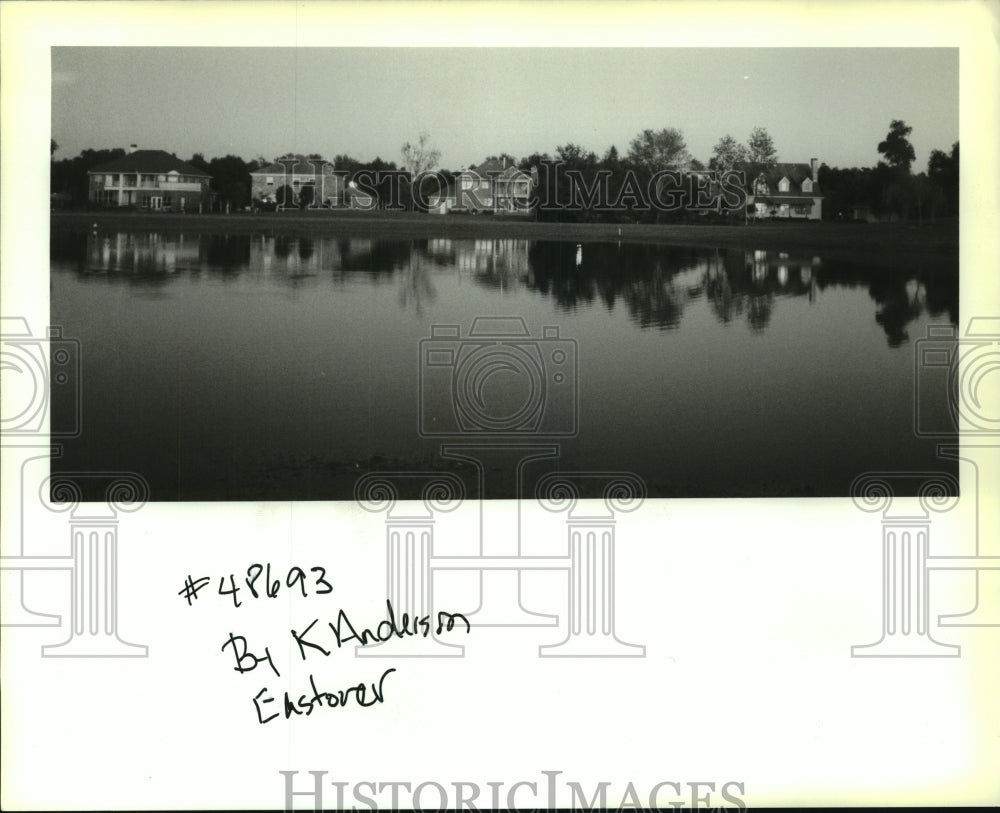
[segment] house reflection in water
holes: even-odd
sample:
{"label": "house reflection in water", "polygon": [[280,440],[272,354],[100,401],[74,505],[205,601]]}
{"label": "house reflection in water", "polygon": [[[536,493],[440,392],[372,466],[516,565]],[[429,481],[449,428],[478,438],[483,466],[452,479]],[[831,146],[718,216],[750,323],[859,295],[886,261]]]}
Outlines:
{"label": "house reflection in water", "polygon": [[511,239],[461,239],[435,238],[427,241],[425,255],[436,266],[456,270],[458,274],[472,277],[478,284],[500,291],[523,287],[530,280],[532,267],[529,258],[530,241]]}
{"label": "house reflection in water", "polygon": [[112,233],[90,233],[87,238],[85,270],[89,273],[132,274],[142,275],[173,274],[186,270],[199,269],[205,261],[201,250],[202,242],[198,236],[166,235],[155,232],[116,232]]}
{"label": "house reflection in water", "polygon": [[791,256],[786,252],[770,252],[760,249],[745,252],[744,259],[746,268],[750,270],[755,284],[771,290],[798,295],[807,294],[811,302],[815,299],[816,289],[813,283],[814,273],[821,265],[821,259],[817,256]]}
{"label": "house reflection in water", "polygon": [[339,259],[339,252],[335,243],[327,239],[316,239],[305,236],[299,237],[256,235],[251,238],[249,262],[249,271],[265,277],[277,276],[302,279],[312,276],[318,276],[323,270],[336,264]]}
{"label": "house reflection in water", "polygon": [[676,330],[689,307],[700,299],[720,324],[744,322],[755,332],[766,330],[779,300],[800,297],[815,304],[827,289],[864,288],[875,304],[874,320],[883,328],[890,346],[897,347],[909,341],[907,326],[926,312],[935,317],[945,312],[954,324],[958,318],[957,275],[902,268],[872,268],[863,264],[821,259],[810,252],[690,248],[644,243],[585,243],[504,239],[439,239],[383,240],[342,236],[201,234],[147,232],[53,232],[49,238],[52,261],[67,261],[83,276],[104,276],[139,285],[164,285],[184,274],[213,276],[227,283],[238,278],[259,279],[294,288],[347,284],[359,277],[399,286],[399,307],[418,310],[436,296],[436,286],[447,278],[466,278],[497,293],[523,289],[551,300],[557,309],[566,312],[601,303],[609,312],[622,306],[637,327]]}

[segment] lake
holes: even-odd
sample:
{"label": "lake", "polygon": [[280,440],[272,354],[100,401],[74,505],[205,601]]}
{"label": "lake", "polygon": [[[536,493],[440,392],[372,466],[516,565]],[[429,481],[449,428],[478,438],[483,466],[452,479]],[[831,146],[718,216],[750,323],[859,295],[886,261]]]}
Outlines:
{"label": "lake", "polygon": [[[454,448],[486,443],[496,458],[480,450],[488,497],[516,497],[517,450],[548,449],[523,466],[524,489],[549,470],[631,472],[642,478],[651,497],[846,496],[855,477],[871,470],[957,471],[954,462],[938,460],[935,441],[914,435],[915,342],[932,326],[958,324],[958,274],[921,272],[836,261],[808,252],[682,248],[656,244],[549,242],[507,239],[392,240],[265,233],[233,235],[53,227],[51,238],[51,323],[81,342],[81,431],[52,462],[54,472],[135,471],[150,481],[152,500],[348,500],[360,475],[370,471],[454,471],[474,489],[481,488],[476,467]],[[56,401],[53,414],[74,407]]]}

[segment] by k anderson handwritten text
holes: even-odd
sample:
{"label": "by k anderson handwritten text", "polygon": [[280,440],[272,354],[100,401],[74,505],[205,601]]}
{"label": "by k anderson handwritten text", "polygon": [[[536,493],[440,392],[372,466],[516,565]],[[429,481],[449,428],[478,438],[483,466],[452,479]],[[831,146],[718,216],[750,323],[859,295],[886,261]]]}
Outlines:
{"label": "by k anderson handwritten text", "polygon": [[[268,682],[249,698],[257,720],[262,726],[280,718],[307,717],[321,710],[342,708],[352,704],[364,708],[385,702],[389,676],[398,671],[388,667],[373,679],[339,686],[329,685],[322,676],[311,671],[298,689],[275,687],[273,680],[283,677],[269,645],[251,644],[249,636],[228,631],[221,646],[222,651],[232,655],[235,672],[242,675],[259,670]],[[303,662],[322,662],[346,645],[373,646],[395,639],[469,633],[472,626],[463,614],[440,611],[433,616],[400,613],[386,600],[386,617],[368,626],[354,622],[343,608],[338,609],[330,621],[314,617],[288,633],[295,645],[275,650],[297,652]],[[191,608],[207,593],[231,602],[235,610],[248,601],[263,601],[280,598],[307,599],[329,595],[334,591],[324,566],[276,568],[269,564],[253,563],[242,574],[228,573],[219,577],[187,575],[179,594]]]}

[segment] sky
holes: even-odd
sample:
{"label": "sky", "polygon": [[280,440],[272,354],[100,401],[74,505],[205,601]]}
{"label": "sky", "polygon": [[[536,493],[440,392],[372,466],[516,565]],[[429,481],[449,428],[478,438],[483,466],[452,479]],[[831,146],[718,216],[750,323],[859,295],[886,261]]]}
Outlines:
{"label": "sky", "polygon": [[424,131],[441,153],[440,167],[456,170],[505,151],[518,158],[571,142],[602,155],[612,144],[624,155],[630,140],[644,129],[679,128],[692,155],[707,163],[716,142],[727,133],[744,143],[755,125],[769,130],[781,161],[804,162],[814,157],[831,166],[873,166],[880,158],[876,148],[896,118],[913,127],[914,171],[924,170],[932,149],[948,150],[959,137],[957,48],[274,48],[52,47],[52,137],[59,143],[56,159],[73,157],[86,148],[128,147],[163,149],[185,159],[200,151],[207,159],[228,154],[269,159],[290,152],[401,162],[400,147]]}

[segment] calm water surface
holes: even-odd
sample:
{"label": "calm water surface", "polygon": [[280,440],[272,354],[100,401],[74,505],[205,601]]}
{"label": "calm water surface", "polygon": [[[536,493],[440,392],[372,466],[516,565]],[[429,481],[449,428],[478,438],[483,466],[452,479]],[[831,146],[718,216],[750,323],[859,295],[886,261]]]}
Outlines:
{"label": "calm water surface", "polygon": [[[82,342],[82,433],[53,464],[54,471],[138,471],[150,481],[154,500],[351,499],[357,476],[370,470],[453,469],[470,479],[470,470],[439,455],[442,442],[499,435],[501,442],[558,442],[560,457],[528,466],[527,479],[553,469],[634,472],[645,480],[651,496],[846,496],[854,477],[869,470],[956,471],[935,456],[935,442],[913,436],[914,343],[933,324],[957,323],[958,274],[932,275],[831,261],[810,253],[691,249],[649,244],[584,244],[514,240],[380,239],[52,230],[51,322]],[[518,321],[480,319],[471,335],[476,317],[519,317],[528,335],[517,337]],[[513,497],[502,487],[487,496]]]}

